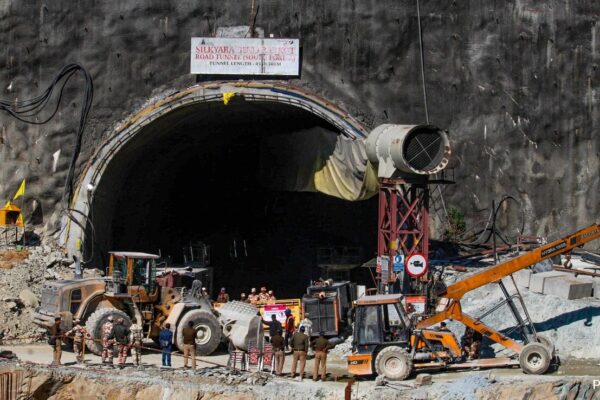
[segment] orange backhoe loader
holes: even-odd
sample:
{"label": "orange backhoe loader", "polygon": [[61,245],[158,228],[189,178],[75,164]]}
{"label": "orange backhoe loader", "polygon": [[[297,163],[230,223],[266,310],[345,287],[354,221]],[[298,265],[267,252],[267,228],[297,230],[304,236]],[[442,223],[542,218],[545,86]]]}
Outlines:
{"label": "orange backhoe loader", "polygon": [[[415,323],[406,312],[402,304],[403,296],[399,294],[364,296],[356,301],[353,352],[348,358],[348,371],[355,375],[381,375],[390,380],[404,380],[416,369],[454,369],[474,367],[495,367],[520,365],[524,372],[532,374],[544,374],[555,360],[553,343],[536,332],[520,294],[510,294],[501,280],[520,270],[539,262],[570,251],[600,237],[600,225],[596,223],[582,230],[486,269],[439,291],[435,313]],[[498,284],[506,298],[502,303],[491,310],[495,310],[506,303],[513,314],[524,339],[522,344],[480,322],[485,315],[475,318],[462,312],[460,301],[465,294],[480,287],[492,283]],[[460,344],[452,332],[427,329],[447,319],[458,321],[491,340],[515,352],[518,356],[518,361],[513,357],[482,359],[470,361],[465,361]],[[521,315],[514,301],[519,300],[526,316]]]}

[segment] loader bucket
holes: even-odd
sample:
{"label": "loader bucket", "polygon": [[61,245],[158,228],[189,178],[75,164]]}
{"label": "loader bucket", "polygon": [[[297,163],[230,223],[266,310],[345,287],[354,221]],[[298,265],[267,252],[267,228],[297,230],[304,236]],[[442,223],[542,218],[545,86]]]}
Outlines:
{"label": "loader bucket", "polygon": [[218,310],[220,321],[223,327],[223,334],[239,349],[247,351],[250,346],[262,346],[264,334],[263,332],[262,319],[258,314],[258,309],[254,306],[247,303],[236,301],[232,301],[224,304]]}

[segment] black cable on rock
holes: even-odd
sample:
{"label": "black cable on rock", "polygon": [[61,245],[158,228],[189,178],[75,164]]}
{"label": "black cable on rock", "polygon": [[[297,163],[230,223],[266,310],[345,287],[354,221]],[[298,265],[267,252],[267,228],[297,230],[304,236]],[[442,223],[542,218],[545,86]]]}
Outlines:
{"label": "black cable on rock", "polygon": [[[0,100],[0,110],[5,112],[22,122],[35,125],[41,125],[50,121],[57,113],[62,97],[64,89],[68,81],[75,73],[80,72],[84,75],[85,84],[84,87],[84,101],[82,102],[80,118],[75,144],[63,192],[62,200],[69,204],[73,195],[73,183],[76,165],[80,153],[83,134],[92,104],[93,98],[93,82],[91,77],[85,69],[77,64],[69,64],[62,68],[48,88],[40,95],[32,99],[12,101]],[[55,89],[58,89],[58,97],[55,107],[49,116],[44,119],[38,120],[37,116],[47,105],[52,98]]]}

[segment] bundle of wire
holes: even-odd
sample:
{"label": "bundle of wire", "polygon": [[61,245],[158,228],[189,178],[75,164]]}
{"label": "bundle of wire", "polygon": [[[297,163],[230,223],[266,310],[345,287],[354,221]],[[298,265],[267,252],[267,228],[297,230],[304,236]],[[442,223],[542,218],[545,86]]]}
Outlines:
{"label": "bundle of wire", "polygon": [[[58,73],[48,88],[40,95],[32,99],[12,101],[0,100],[0,110],[4,111],[20,121],[30,124],[41,125],[50,121],[57,114],[65,86],[71,77],[79,71],[83,73],[85,82],[84,91],[84,101],[82,102],[80,119],[76,137],[75,147],[71,159],[69,169],[63,192],[63,201],[69,204],[72,198],[73,192],[73,183],[76,165],[80,153],[83,134],[90,109],[91,109],[93,98],[93,83],[90,75],[84,68],[77,64],[68,64]],[[39,115],[52,100],[54,91],[58,89],[58,94],[53,111],[45,117]]]}

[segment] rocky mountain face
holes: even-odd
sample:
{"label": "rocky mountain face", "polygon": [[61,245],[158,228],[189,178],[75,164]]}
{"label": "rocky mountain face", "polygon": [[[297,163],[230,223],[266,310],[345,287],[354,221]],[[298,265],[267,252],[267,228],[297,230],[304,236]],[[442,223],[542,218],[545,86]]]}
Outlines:
{"label": "rocky mountain face", "polygon": [[[444,191],[444,206],[458,208],[467,216],[467,225],[474,226],[487,217],[491,201],[510,194],[521,203],[507,211],[501,223],[514,229],[519,207],[525,211],[525,233],[557,236],[597,220],[600,210],[600,156],[598,94],[600,50],[598,46],[600,3],[591,0],[578,2],[521,0],[487,1],[422,2],[420,11],[425,84],[429,122],[449,130],[453,148],[452,164],[457,184]],[[73,61],[85,67],[94,79],[95,96],[78,163],[79,173],[98,144],[107,137],[118,123],[135,114],[149,100],[196,84],[197,77],[189,73],[190,36],[212,36],[219,27],[248,25],[251,1],[158,1],[107,3],[85,0],[77,2],[59,0],[51,2],[0,0],[0,98],[11,101],[31,98],[42,92],[62,66]],[[319,95],[342,108],[370,128],[382,123],[427,123],[424,106],[418,17],[415,4],[392,1],[330,1],[326,2],[259,0],[255,26],[263,28],[266,36],[300,38],[302,50],[302,77],[290,82]],[[56,117],[44,125],[27,125],[0,112],[0,199],[9,199],[23,178],[29,183],[23,206],[31,223],[55,233],[65,203],[62,192],[75,139],[82,96],[82,80],[77,74],[66,86]],[[437,198],[432,207],[442,211],[442,200]]]}

